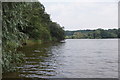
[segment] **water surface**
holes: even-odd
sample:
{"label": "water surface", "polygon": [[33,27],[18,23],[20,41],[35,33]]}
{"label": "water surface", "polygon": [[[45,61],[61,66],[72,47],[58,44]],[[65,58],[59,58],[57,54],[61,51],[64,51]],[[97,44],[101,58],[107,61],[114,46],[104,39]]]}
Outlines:
{"label": "water surface", "polygon": [[43,45],[38,44],[30,46],[25,46],[22,51],[26,54],[26,57],[24,59],[26,60],[25,64],[21,65],[18,67],[19,71],[13,73],[9,73],[3,76],[4,77],[13,77],[15,78],[22,77],[33,78],[31,77],[44,78],[117,78],[118,76],[118,40],[116,39],[68,39],[67,38],[66,43],[51,43],[41,44]]}

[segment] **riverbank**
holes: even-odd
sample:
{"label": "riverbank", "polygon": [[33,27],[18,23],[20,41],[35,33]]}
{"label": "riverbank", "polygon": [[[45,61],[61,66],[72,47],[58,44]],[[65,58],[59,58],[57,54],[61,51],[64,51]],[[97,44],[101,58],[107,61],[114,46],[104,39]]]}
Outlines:
{"label": "riverbank", "polygon": [[97,28],[99,29],[89,30],[91,29],[82,30],[68,31],[70,30],[65,31],[66,38],[69,39],[73,39],[71,38],[76,39],[103,39],[116,38],[120,38],[120,28],[116,29],[105,29]]}
{"label": "riverbank", "polygon": [[[6,2],[7,3],[2,3],[2,18],[3,16],[2,24],[3,22],[2,29],[2,59],[3,63],[2,65],[3,73],[9,72],[13,72],[15,71],[14,68],[19,64],[24,61],[23,57],[25,56],[23,52],[18,51],[18,48],[23,46],[28,45],[40,44],[45,42],[56,41],[63,40],[64,38],[64,28],[60,26],[57,22],[53,22],[50,17],[50,15],[45,12],[45,7],[39,2],[32,2],[34,3],[28,2],[22,3],[16,2],[12,3]],[[28,8],[29,6],[29,10]],[[11,18],[12,16],[12,20]]]}
{"label": "riverbank", "polygon": [[65,43],[65,40],[53,41],[46,41],[38,40],[30,39],[25,41],[21,44],[24,46],[26,45],[30,46],[28,45],[41,44],[54,43]]}

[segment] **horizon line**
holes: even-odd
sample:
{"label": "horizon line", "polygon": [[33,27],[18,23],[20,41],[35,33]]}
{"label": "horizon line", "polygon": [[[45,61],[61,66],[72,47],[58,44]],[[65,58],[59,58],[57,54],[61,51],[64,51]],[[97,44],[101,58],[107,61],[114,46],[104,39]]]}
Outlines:
{"label": "horizon line", "polygon": [[106,30],[113,29],[119,29],[119,27],[117,28],[97,28],[91,29],[93,28],[89,29],[91,28],[81,29],[63,29],[66,31],[71,31],[84,30],[93,30],[102,29]]}

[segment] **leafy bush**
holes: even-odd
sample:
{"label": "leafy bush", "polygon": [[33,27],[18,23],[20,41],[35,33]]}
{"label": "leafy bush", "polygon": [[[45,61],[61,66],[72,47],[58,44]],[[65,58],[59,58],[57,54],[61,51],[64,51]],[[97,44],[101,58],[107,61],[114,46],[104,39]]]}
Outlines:
{"label": "leafy bush", "polygon": [[2,51],[3,55],[2,54],[3,63],[2,68],[3,66],[3,72],[5,72],[14,71],[14,67],[16,67],[18,63],[20,63],[24,60],[22,59],[24,55],[24,54],[18,51],[17,50],[18,47],[22,46],[23,43],[30,42],[30,40],[36,40],[38,42],[46,42],[54,40],[55,41],[59,41],[64,39],[64,32],[63,28],[61,28],[58,24],[51,21],[49,14],[46,13],[45,10],[44,6],[41,3],[37,2],[5,2],[3,3],[2,4],[2,11],[3,17],[2,24],[3,22],[2,29],[2,35],[3,33],[2,40],[3,40],[2,43],[3,47]]}

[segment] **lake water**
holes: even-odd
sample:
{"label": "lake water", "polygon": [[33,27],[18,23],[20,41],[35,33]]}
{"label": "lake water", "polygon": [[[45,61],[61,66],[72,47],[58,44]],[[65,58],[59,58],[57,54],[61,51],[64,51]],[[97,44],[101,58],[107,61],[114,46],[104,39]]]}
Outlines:
{"label": "lake water", "polygon": [[22,51],[26,54],[25,60],[26,60],[25,64],[22,65],[18,67],[19,71],[13,73],[9,73],[3,76],[4,77],[9,77],[9,78],[13,77],[15,78],[22,77],[33,78],[31,77],[44,78],[117,78],[118,76],[118,40],[116,39],[68,39],[67,38],[66,43],[56,43],[48,44],[48,43],[40,45],[38,44],[30,46],[25,46]]}

